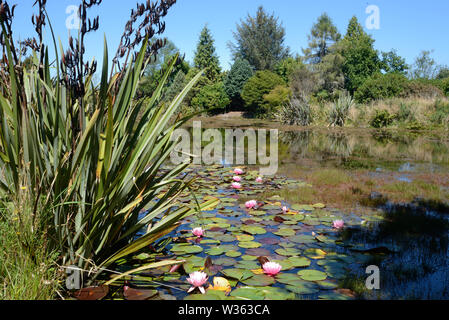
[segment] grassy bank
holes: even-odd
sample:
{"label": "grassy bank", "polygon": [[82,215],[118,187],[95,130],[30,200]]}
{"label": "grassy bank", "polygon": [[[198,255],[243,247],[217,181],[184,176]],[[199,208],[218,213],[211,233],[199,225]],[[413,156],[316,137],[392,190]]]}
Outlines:
{"label": "grassy bank", "polygon": [[56,263],[57,253],[50,252],[48,246],[48,231],[46,227],[49,212],[38,206],[34,216],[34,207],[26,190],[22,190],[14,201],[8,202],[0,199],[0,241],[1,245],[0,250],[0,300],[48,300],[56,298],[59,285],[58,269]]}

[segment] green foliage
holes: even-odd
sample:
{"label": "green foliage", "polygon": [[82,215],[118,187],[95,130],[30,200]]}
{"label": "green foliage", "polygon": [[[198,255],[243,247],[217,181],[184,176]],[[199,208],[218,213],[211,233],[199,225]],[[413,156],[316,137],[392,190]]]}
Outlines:
{"label": "green foliage", "polygon": [[320,63],[323,59],[329,52],[329,48],[335,43],[340,40],[341,36],[336,27],[327,13],[323,13],[318,19],[318,21],[312,26],[311,32],[308,36],[309,43],[308,44],[308,48],[303,50],[303,52],[307,60],[313,64]]}
{"label": "green foliage", "polygon": [[441,100],[437,100],[435,103],[434,108],[435,109],[430,118],[432,122],[433,123],[438,125],[445,124],[449,124],[449,102],[445,102]]}
{"label": "green foliage", "polygon": [[376,114],[375,115],[371,121],[371,126],[375,128],[384,128],[390,126],[393,122],[395,118],[395,116],[390,114],[387,110],[376,110]]}
{"label": "green foliage", "polygon": [[432,51],[423,50],[420,54],[416,59],[412,69],[410,73],[411,78],[416,79],[433,79],[437,76],[438,68],[435,60],[431,57]]}
{"label": "green foliage", "polygon": [[242,97],[244,101],[248,111],[253,112],[257,117],[269,116],[267,113],[268,109],[265,103],[264,95],[269,94],[276,86],[285,84],[282,78],[276,74],[270,71],[267,70],[263,71],[258,71],[254,76],[250,78],[244,86],[242,93]]}
{"label": "green foliage", "polygon": [[280,61],[288,56],[289,49],[284,45],[285,37],[285,30],[273,13],[270,15],[266,13],[263,7],[259,7],[255,17],[248,15],[245,21],[241,21],[240,25],[237,25],[237,31],[233,33],[236,44],[231,44],[231,49],[235,59],[240,58],[246,59],[256,70],[273,70]]}
{"label": "green foliage", "polygon": [[406,63],[405,58],[403,58],[398,55],[397,54],[396,50],[392,49],[391,51],[387,52],[382,52],[382,69],[387,73],[398,73],[406,76],[408,69],[409,71],[409,67]]}
{"label": "green foliage", "polygon": [[289,83],[290,81],[291,76],[296,69],[303,68],[304,66],[303,62],[302,62],[301,58],[297,57],[298,58],[289,57],[285,59],[284,59],[278,63],[275,67],[275,72],[280,76],[281,76],[286,83]]}
{"label": "green foliage", "polygon": [[353,94],[365,81],[366,79],[375,74],[380,72],[381,66],[377,51],[373,48],[374,40],[367,34],[363,31],[363,27],[359,24],[357,18],[353,17],[350,22],[348,27],[346,36],[343,38],[341,53],[344,58],[343,69],[345,76],[345,86],[348,91]]}
{"label": "green foliage", "polygon": [[398,113],[396,117],[397,120],[403,122],[412,122],[416,120],[415,117],[414,113],[410,105],[409,105],[405,103],[401,103],[400,106]]}
{"label": "green foliage", "polygon": [[[172,41],[167,41],[165,45],[161,49],[156,57],[156,60],[148,64],[145,69],[144,76],[140,82],[136,96],[139,97],[151,97],[161,81],[173,58],[177,55],[179,55],[179,50]],[[190,66],[186,61],[181,61],[177,63],[173,69],[173,72],[169,76],[167,80],[167,86],[170,86],[173,82],[176,75],[181,71],[185,74],[189,72]]]}
{"label": "green foliage", "polygon": [[281,122],[286,125],[290,125],[307,126],[311,124],[312,120],[312,115],[310,105],[308,99],[304,96],[300,96],[298,97],[294,96],[289,103],[285,104],[277,115],[277,119]]}
{"label": "green foliage", "polygon": [[210,81],[214,82],[218,80],[221,70],[219,64],[219,60],[216,54],[214,44],[214,40],[209,29],[206,25],[201,32],[194,59],[194,64],[195,68],[202,70],[203,68],[205,71],[205,75]]}
{"label": "green foliage", "polygon": [[327,96],[330,98],[336,96],[338,92],[344,89],[345,82],[345,78],[343,70],[344,57],[342,56],[340,51],[338,50],[338,46],[331,47],[330,53],[327,54],[317,66],[317,82],[322,91],[325,91]]}
{"label": "green foliage", "polygon": [[[12,59],[8,59],[10,72],[9,79],[10,92],[3,92],[0,98],[0,166],[2,170],[0,177],[0,188],[10,199],[25,186],[34,191],[33,196],[45,195],[44,209],[52,208],[50,248],[59,250],[62,264],[77,265],[82,268],[105,267],[124,257],[152,244],[176,228],[179,220],[196,212],[178,201],[178,196],[190,186],[191,181],[179,179],[178,175],[187,167],[188,163],[164,169],[162,165],[166,162],[174,146],[171,133],[187,119],[172,122],[172,118],[184,97],[201,75],[195,76],[180,95],[166,107],[160,106],[158,100],[177,59],[173,60],[151,99],[134,100],[142,73],[146,66],[144,58],[148,43],[146,39],[134,62],[128,64],[122,78],[113,75],[108,79],[108,52],[105,40],[101,81],[98,87],[93,86],[91,77],[84,78],[86,91],[79,101],[72,99],[58,69],[55,78],[51,78],[50,66],[48,58],[39,73],[39,62],[36,58],[31,69],[19,74],[15,70]],[[79,111],[80,129],[79,135],[71,129],[71,116],[76,107]],[[135,235],[143,229],[147,230],[137,241]],[[25,181],[19,180],[20,172],[26,172]],[[103,270],[94,268],[94,279]],[[143,209],[150,209],[144,217],[139,214]],[[142,120],[136,122],[138,115]]]}
{"label": "green foliage", "polygon": [[274,88],[269,94],[264,95],[264,99],[266,108],[268,114],[273,114],[278,111],[281,107],[289,103],[291,96],[291,89],[285,86],[279,85]]}
{"label": "green foliage", "polygon": [[241,59],[237,59],[232,66],[231,69],[225,78],[224,83],[225,90],[231,102],[235,106],[239,106],[243,104],[241,96],[243,88],[247,81],[252,77],[254,73],[253,69],[247,60]]}
{"label": "green foliage", "polygon": [[408,81],[404,89],[402,96],[405,97],[433,98],[439,97],[443,96],[443,91],[437,86],[440,84],[439,81],[423,79],[416,79],[414,80]]}
{"label": "green foliage", "polygon": [[211,112],[215,113],[223,110],[229,105],[230,101],[224,87],[223,82],[218,82],[213,84],[207,85],[201,88],[198,94],[192,99],[191,103],[191,107],[196,111],[201,111],[205,110],[212,109]]}
{"label": "green foliage", "polygon": [[168,102],[173,100],[183,89],[185,87],[186,81],[186,76],[185,74],[181,69],[176,75],[173,81],[173,83],[169,86],[164,95],[164,102]]}
{"label": "green foliage", "polygon": [[305,66],[294,69],[290,77],[290,86],[292,90],[292,94],[295,96],[309,96],[316,91],[318,87],[317,78],[317,74],[312,71],[308,66]]}
{"label": "green foliage", "polygon": [[445,79],[449,79],[449,67],[445,66],[439,68],[438,75],[437,74],[436,79],[441,80]]}
{"label": "green foliage", "polygon": [[397,73],[389,73],[387,74],[377,74],[367,79],[356,91],[354,96],[356,100],[360,103],[367,103],[376,100],[400,96],[406,89],[408,83],[408,79],[404,75]]}
{"label": "green foliage", "polygon": [[330,113],[329,120],[329,126],[333,127],[338,126],[343,127],[349,115],[350,110],[354,107],[355,103],[351,96],[348,94],[341,94],[338,100],[334,103]]}

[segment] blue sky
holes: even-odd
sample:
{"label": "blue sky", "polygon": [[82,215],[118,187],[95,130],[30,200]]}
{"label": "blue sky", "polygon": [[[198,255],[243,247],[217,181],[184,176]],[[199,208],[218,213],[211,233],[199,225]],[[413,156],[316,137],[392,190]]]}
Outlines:
{"label": "blue sky", "polygon": [[[449,0],[408,1],[404,0],[383,0],[373,1],[351,0],[197,0],[179,0],[170,10],[165,20],[167,25],[164,36],[172,40],[181,51],[186,54],[186,59],[192,62],[199,34],[205,23],[211,29],[222,68],[227,70],[232,62],[231,54],[226,43],[233,40],[233,33],[237,24],[249,14],[254,15],[259,5],[263,5],[268,12],[274,12],[286,29],[286,44],[290,47],[292,52],[301,53],[301,49],[307,47],[307,36],[313,24],[321,13],[327,12],[343,35],[349,20],[354,14],[364,26],[369,15],[364,12],[369,5],[377,5],[380,10],[380,30],[366,30],[376,40],[375,48],[381,51],[388,51],[393,48],[411,64],[422,50],[434,50],[433,55],[438,64],[449,65],[449,24],[448,20]],[[90,12],[92,16],[100,13],[100,30],[88,37],[86,45],[89,58],[93,56],[101,60],[103,48],[103,33],[107,37],[110,50],[115,52],[125,24],[128,19],[131,8],[135,7],[136,0],[103,0],[101,7]],[[56,33],[64,42],[69,32],[66,26],[66,7],[79,4],[78,0],[48,0],[47,8]],[[18,3],[14,28],[17,37],[23,39],[33,34],[30,15],[35,10],[31,6],[35,0],[16,0],[9,3]]]}

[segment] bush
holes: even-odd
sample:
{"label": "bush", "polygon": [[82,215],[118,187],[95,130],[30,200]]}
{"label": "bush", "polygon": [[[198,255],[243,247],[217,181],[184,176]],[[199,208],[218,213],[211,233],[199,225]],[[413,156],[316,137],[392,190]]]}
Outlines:
{"label": "bush", "polygon": [[362,103],[367,103],[376,100],[400,96],[404,91],[406,89],[408,80],[404,75],[399,74],[395,73],[389,74],[377,74],[367,79],[357,90],[354,95],[357,102]]}
{"label": "bush", "polygon": [[286,104],[276,116],[278,120],[284,124],[289,125],[308,126],[312,121],[311,110],[310,105],[308,100],[304,95],[299,97],[293,97],[290,102]]}
{"label": "bush", "polygon": [[211,109],[214,109],[210,112],[214,113],[222,111],[229,105],[230,101],[226,92],[224,86],[222,82],[218,82],[218,83],[207,85],[201,88],[197,95],[193,98],[191,102],[191,106],[194,110],[199,111]]}
{"label": "bush", "polygon": [[439,125],[443,124],[447,122],[449,118],[449,103],[445,103],[441,100],[437,100],[435,103],[435,107],[434,105],[435,110],[430,117],[431,122],[435,124]]}
{"label": "bush", "polygon": [[397,120],[400,121],[404,122],[409,121],[415,121],[415,117],[412,108],[408,105],[404,103],[401,103],[400,106],[398,113],[396,117]]}
{"label": "bush", "polygon": [[224,83],[225,90],[232,104],[237,107],[243,104],[241,96],[243,88],[247,81],[252,77],[254,72],[252,67],[247,60],[241,59],[237,59],[234,63],[230,71],[225,78]]}
{"label": "bush", "polygon": [[442,90],[435,85],[435,83],[430,80],[420,79],[412,80],[407,82],[405,87],[400,97],[408,97],[429,98],[434,98],[443,96]]}
{"label": "bush", "polygon": [[371,121],[371,126],[375,128],[384,128],[390,126],[393,122],[395,118],[395,116],[390,114],[387,110],[376,110],[376,113],[374,117]]}
{"label": "bush", "polygon": [[269,94],[265,95],[264,94],[265,107],[267,111],[267,113],[271,115],[272,114],[276,113],[279,109],[281,107],[289,103],[291,96],[291,91],[289,87],[283,86],[279,85],[281,86],[276,86]]}
{"label": "bush", "polygon": [[334,104],[331,110],[329,122],[330,120],[330,124],[328,125],[333,127],[338,126],[343,127],[349,114],[350,109],[354,106],[354,101],[351,96],[350,94],[342,94],[339,98]]}
{"label": "bush", "polygon": [[252,77],[248,81],[243,87],[242,96],[246,107],[248,111],[254,113],[257,117],[270,116],[266,113],[268,113],[267,106],[264,99],[264,95],[268,94],[277,86],[285,84],[282,78],[276,74],[270,71],[266,70],[264,71],[259,71]]}

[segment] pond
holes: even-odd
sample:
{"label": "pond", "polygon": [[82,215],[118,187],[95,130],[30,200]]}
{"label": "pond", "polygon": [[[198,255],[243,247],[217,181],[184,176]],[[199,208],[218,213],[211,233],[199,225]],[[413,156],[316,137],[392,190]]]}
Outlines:
{"label": "pond", "polygon": [[[140,290],[150,290],[151,299],[350,299],[449,299],[448,190],[449,139],[438,135],[388,131],[311,129],[286,130],[279,132],[279,174],[256,181],[259,176],[256,166],[243,167],[244,173],[239,175],[241,189],[232,188],[235,166],[193,166],[189,172],[198,176],[193,189],[199,202],[216,196],[221,201],[214,210],[186,218],[179,227],[153,249],[135,256],[132,261],[122,260],[117,267],[117,271],[123,271],[155,259],[174,258],[184,262],[178,270],[172,270],[168,267],[142,273],[137,277],[125,279],[131,287]],[[186,280],[194,271],[204,271],[209,275],[209,289],[204,295],[197,289],[187,294],[191,286]],[[366,285],[368,265],[379,269],[379,289],[369,290]],[[265,275],[261,265],[268,260],[282,265],[281,272],[274,276]],[[232,291],[212,290],[214,278],[226,278]],[[200,226],[206,233],[200,238],[193,236],[192,230]],[[120,297],[122,284],[117,284],[112,296]],[[257,205],[249,210],[245,205],[248,200],[257,200]],[[338,230],[333,222],[344,220],[344,227]],[[187,193],[182,200],[188,203],[193,199]]]}

